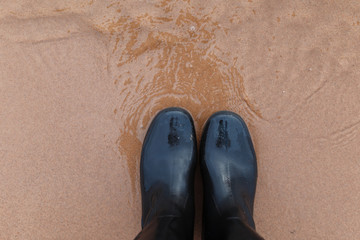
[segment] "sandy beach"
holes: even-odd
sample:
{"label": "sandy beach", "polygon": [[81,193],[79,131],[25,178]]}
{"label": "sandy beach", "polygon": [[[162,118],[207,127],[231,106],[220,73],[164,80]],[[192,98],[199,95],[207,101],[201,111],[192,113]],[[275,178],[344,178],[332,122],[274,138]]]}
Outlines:
{"label": "sandy beach", "polygon": [[[216,0],[203,1],[199,0],[158,1],[150,0],[67,0],[61,1],[3,0],[0,7],[0,240],[55,239],[112,239],[131,240],[140,231],[141,206],[139,167],[141,146],[149,124],[158,111],[171,106],[183,107],[189,111],[194,119],[198,138],[208,117],[218,110],[231,110],[241,115],[248,125],[253,139],[258,160],[258,181],[254,213],[257,230],[266,240],[339,240],[358,239],[360,231],[360,2],[350,1]],[[194,240],[200,240],[202,195],[201,178],[199,170],[196,177],[197,210]]]}

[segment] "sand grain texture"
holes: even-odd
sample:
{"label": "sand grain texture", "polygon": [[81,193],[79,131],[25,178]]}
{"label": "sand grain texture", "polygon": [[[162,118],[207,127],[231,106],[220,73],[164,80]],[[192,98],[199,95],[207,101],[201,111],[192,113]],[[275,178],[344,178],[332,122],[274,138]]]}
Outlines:
{"label": "sand grain texture", "polygon": [[[141,145],[150,121],[159,110],[173,105],[187,108],[195,119],[198,137],[206,120],[213,112],[226,109],[239,113],[249,125],[258,157],[259,175],[255,209],[255,220],[258,232],[268,240],[288,239],[327,240],[356,239],[360,234],[360,103],[360,3],[355,1],[249,1],[166,1],[113,1],[109,0],[21,1],[6,0],[1,2],[0,15],[0,239],[133,239],[140,229],[141,207],[139,181],[139,164]],[[196,185],[198,189],[196,239],[200,239],[201,217],[201,191],[198,174]]]}

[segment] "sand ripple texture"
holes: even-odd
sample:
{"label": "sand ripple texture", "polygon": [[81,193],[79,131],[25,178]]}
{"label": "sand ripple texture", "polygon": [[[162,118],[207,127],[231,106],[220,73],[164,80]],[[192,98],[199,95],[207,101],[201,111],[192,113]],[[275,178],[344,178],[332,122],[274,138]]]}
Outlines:
{"label": "sand ripple texture", "polygon": [[[158,1],[150,0],[98,1],[94,0],[36,1],[4,0],[0,10],[0,239],[132,239],[140,229],[141,208],[139,178],[139,165],[141,145],[148,126],[156,113],[165,107],[176,106],[186,108],[194,118],[198,137],[207,118],[217,110],[231,110],[241,115],[248,124],[254,141],[259,163],[259,175],[255,209],[255,221],[259,232],[266,239],[356,239],[360,234],[360,157],[360,3],[337,1],[198,0]],[[195,239],[200,239],[201,225],[201,184],[198,172],[196,186],[197,206]]]}

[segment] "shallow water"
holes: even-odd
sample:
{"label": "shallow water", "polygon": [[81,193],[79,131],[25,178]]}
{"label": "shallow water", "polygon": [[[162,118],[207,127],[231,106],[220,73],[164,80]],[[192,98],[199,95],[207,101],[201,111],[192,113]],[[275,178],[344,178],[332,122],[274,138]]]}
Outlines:
{"label": "shallow water", "polygon": [[[6,1],[0,10],[1,130],[1,147],[2,169],[0,177],[0,208],[5,210],[0,214],[0,239],[132,239],[140,229],[141,207],[139,181],[139,164],[141,145],[150,121],[159,110],[171,106],[185,107],[194,117],[198,137],[207,118],[218,110],[230,110],[238,113],[245,119],[252,134],[259,163],[259,175],[255,211],[255,220],[259,233],[267,239],[352,239],[359,235],[360,213],[357,206],[360,195],[359,183],[360,101],[359,62],[360,4],[323,1],[314,2],[294,1],[199,1],[67,1],[38,2]],[[195,239],[199,239],[201,226],[201,190],[199,174],[197,180],[197,221]]]}

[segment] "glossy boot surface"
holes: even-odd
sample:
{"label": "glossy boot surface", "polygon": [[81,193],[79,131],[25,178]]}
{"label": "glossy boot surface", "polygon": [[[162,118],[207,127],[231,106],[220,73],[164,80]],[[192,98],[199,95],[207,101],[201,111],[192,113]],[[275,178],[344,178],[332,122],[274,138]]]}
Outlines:
{"label": "glossy boot surface", "polygon": [[169,108],[159,112],[150,125],[143,144],[140,166],[140,172],[142,196],[142,227],[143,229],[135,239],[158,240],[167,239],[182,240],[193,239],[194,213],[194,173],[196,161],[196,137],[192,118],[188,112],[179,108]]}
{"label": "glossy boot surface", "polygon": [[252,239],[263,239],[255,232],[255,224],[253,218],[253,209],[257,178],[257,163],[254,149],[248,129],[244,121],[237,114],[226,111],[222,111],[211,116],[207,122],[203,131],[200,149],[200,163],[203,175],[204,193],[203,240],[213,240]]}

